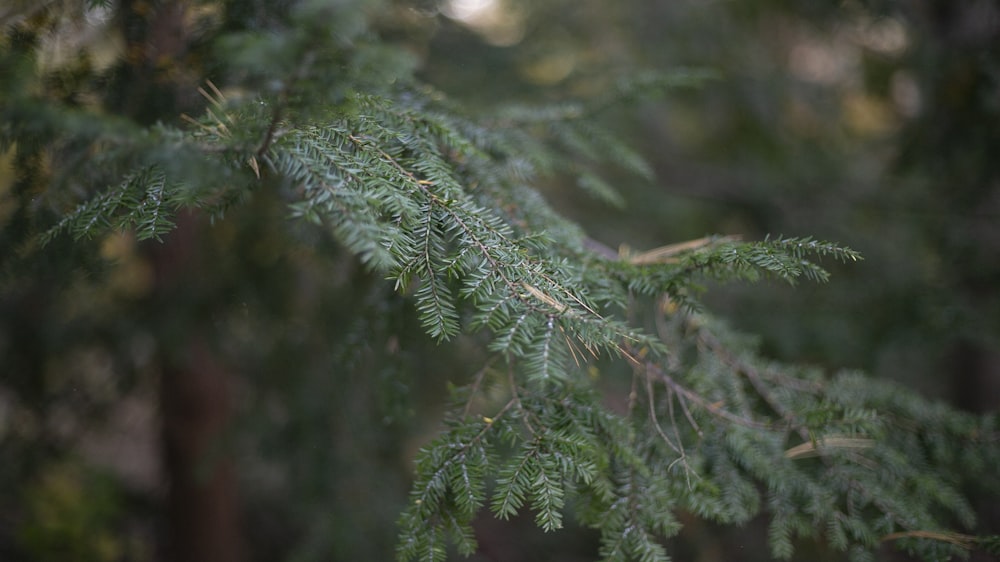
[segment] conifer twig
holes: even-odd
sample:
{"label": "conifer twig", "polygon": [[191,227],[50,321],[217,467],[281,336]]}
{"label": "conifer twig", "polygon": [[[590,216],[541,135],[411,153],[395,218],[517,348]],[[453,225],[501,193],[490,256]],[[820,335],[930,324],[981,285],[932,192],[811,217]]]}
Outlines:
{"label": "conifer twig", "polygon": [[774,425],[757,421],[747,417],[738,415],[724,409],[718,405],[710,402],[699,394],[692,391],[680,384],[654,364],[648,362],[646,368],[675,392],[687,398],[712,414],[735,424],[750,428],[771,431],[777,429]]}

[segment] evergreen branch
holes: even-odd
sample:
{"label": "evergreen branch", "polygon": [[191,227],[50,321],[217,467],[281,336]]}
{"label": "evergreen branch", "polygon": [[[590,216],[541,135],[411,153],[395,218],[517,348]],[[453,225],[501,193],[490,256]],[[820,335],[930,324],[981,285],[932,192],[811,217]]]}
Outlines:
{"label": "evergreen branch", "polygon": [[[733,353],[722,345],[720,341],[705,329],[697,329],[697,341],[700,346],[704,346],[717,356],[736,373],[742,373],[751,384],[757,393],[779,417],[792,423],[797,416],[780,401],[774,395],[765,385],[760,372],[751,364],[738,360]],[[800,424],[793,424],[804,441],[812,441],[807,428]],[[784,382],[791,382],[792,386],[798,385],[800,379],[786,377]],[[816,385],[807,385],[808,388]]]}
{"label": "evergreen branch", "polygon": [[911,538],[927,539],[944,542],[955,545],[964,550],[968,551],[973,549],[979,541],[978,537],[952,532],[941,532],[921,530],[916,530],[912,531],[907,531],[891,533],[880,537],[881,542],[885,542]]}
{"label": "evergreen branch", "polygon": [[665,293],[684,304],[691,303],[685,292],[692,284],[693,278],[697,276],[726,281],[737,279],[755,282],[765,276],[773,276],[794,284],[800,276],[815,281],[826,281],[829,276],[827,271],[807,259],[810,255],[831,256],[842,261],[862,259],[857,252],[834,244],[796,238],[743,242],[731,237],[708,237],[688,242],[670,245],[635,255],[626,254],[623,260],[606,264],[628,285],[629,289],[643,295],[658,296]]}
{"label": "evergreen branch", "polygon": [[734,424],[749,428],[770,431],[774,431],[782,428],[773,424],[761,422],[751,418],[738,415],[722,408],[719,404],[711,402],[700,395],[678,383],[657,365],[648,361],[642,361],[630,354],[626,357],[635,365],[642,369],[647,375],[661,381],[672,391],[696,404],[712,415]]}
{"label": "evergreen branch", "polygon": [[173,227],[171,212],[180,204],[176,201],[175,192],[176,188],[168,183],[165,174],[157,169],[149,167],[132,173],[117,187],[108,190],[79,205],[40,237],[40,241],[44,246],[63,233],[69,233],[74,239],[89,238],[108,229],[117,230],[135,229],[138,239],[158,238]]}
{"label": "evergreen branch", "polygon": [[[617,253],[587,238],[580,227],[557,213],[535,187],[546,174],[572,176],[583,190],[616,205],[622,196],[595,171],[612,163],[647,179],[653,171],[638,152],[588,119],[617,103],[666,86],[663,78],[644,77],[593,103],[510,108],[487,120],[471,118],[405,77],[393,88],[367,76],[364,58],[372,55],[357,26],[340,24],[345,44],[323,48],[331,33],[313,29],[292,41],[266,40],[261,51],[284,61],[300,61],[298,69],[279,73],[277,101],[270,106],[249,104],[230,116],[218,88],[198,89],[210,104],[201,120],[181,117],[196,127],[182,133],[159,128],[160,154],[120,150],[101,157],[110,167],[80,181],[91,191],[95,178],[114,177],[113,183],[66,215],[41,238],[47,242],[63,232],[86,238],[109,228],[132,228],[139,238],[157,237],[172,227],[172,214],[183,205],[219,210],[245,198],[261,183],[260,161],[271,165],[293,217],[328,226],[338,241],[372,269],[396,281],[396,290],[412,295],[423,329],[439,341],[486,327],[493,356],[463,389],[469,398],[455,405],[445,431],[419,452],[410,503],[401,515],[398,559],[444,560],[450,544],[465,555],[477,548],[470,522],[484,506],[505,519],[528,507],[544,531],[560,528],[567,504],[577,507],[583,521],[600,529],[602,556],[609,560],[666,560],[660,539],[677,532],[676,510],[728,523],[748,521],[765,505],[772,517],[768,533],[774,555],[789,558],[796,537],[825,538],[834,549],[865,553],[882,541],[933,539],[965,548],[970,542],[938,530],[942,521],[975,522],[955,467],[966,463],[982,475],[998,463],[996,424],[936,407],[910,393],[843,374],[826,380],[795,368],[766,364],[755,346],[709,324],[708,316],[684,316],[668,324],[666,308],[696,306],[697,280],[827,279],[816,258],[857,261],[854,250],[809,238],[780,238],[747,243],[733,236],[707,237],[637,253]],[[632,366],[632,387],[621,414],[612,411],[589,361],[606,353]],[[505,360],[508,398],[492,417],[470,415],[495,358]],[[68,135],[46,132],[46,149],[81,138],[94,147],[88,128],[108,130],[100,119],[85,116]],[[236,158],[248,159],[256,178],[183,172],[191,162],[232,171]],[[2,135],[4,147],[35,140],[20,116]],[[640,328],[650,315],[635,310],[652,300],[658,339]],[[44,111],[44,127],[81,112]],[[327,63],[343,86],[317,76],[318,60]],[[328,87],[336,91],[311,109],[308,97]],[[113,142],[124,146],[150,131],[132,131]],[[177,164],[169,163],[179,145],[184,151]],[[645,412],[638,404],[645,389]]]}
{"label": "evergreen branch", "polygon": [[649,418],[657,433],[661,438],[680,458],[684,458],[683,444],[680,440],[675,444],[665,433],[659,423],[655,408],[655,399],[651,376],[644,377],[646,384],[646,389]]}

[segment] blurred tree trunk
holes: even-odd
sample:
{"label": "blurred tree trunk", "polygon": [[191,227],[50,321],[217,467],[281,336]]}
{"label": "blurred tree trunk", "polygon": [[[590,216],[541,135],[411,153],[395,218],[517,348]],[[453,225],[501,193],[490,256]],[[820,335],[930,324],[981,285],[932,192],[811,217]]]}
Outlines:
{"label": "blurred tree trunk", "polygon": [[977,413],[985,413],[1000,407],[1000,355],[991,344],[989,333],[994,333],[996,319],[982,323],[974,320],[1000,308],[995,290],[1000,280],[1000,237],[994,213],[1000,212],[1000,167],[990,149],[1000,143],[1000,116],[995,105],[998,83],[986,61],[998,62],[996,47],[1000,38],[1000,6],[995,2],[978,0],[954,1],[933,0],[925,4],[924,16],[935,40],[927,47],[935,64],[930,66],[925,113],[910,132],[904,165],[928,176],[940,186],[934,201],[948,205],[942,210],[947,219],[942,228],[931,229],[929,237],[944,261],[952,267],[950,283],[968,317],[962,319],[944,357],[943,371],[951,375],[952,398],[959,407]]}
{"label": "blurred tree trunk", "polygon": [[[222,437],[231,418],[231,372],[218,352],[210,317],[217,279],[205,278],[203,265],[212,261],[205,247],[203,223],[191,214],[178,217],[178,228],[161,243],[153,242],[145,248],[156,275],[146,319],[157,338],[159,350],[163,465],[168,484],[164,554],[167,560],[190,562],[233,562],[244,559],[237,480],[231,458],[226,453]],[[125,41],[127,56],[109,93],[108,104],[140,123],[173,122],[184,112],[196,112],[197,69],[191,55],[190,5],[184,0],[151,3],[141,0],[122,0],[119,23]]]}
{"label": "blurred tree trunk", "polygon": [[953,384],[955,388],[955,404],[965,410],[977,413],[986,413],[1000,409],[1000,352],[990,349],[979,343],[962,340],[954,345],[949,359],[953,369]]}
{"label": "blurred tree trunk", "polygon": [[168,560],[199,562],[235,562],[243,559],[237,483],[231,459],[227,456],[213,454],[217,449],[230,415],[230,393],[226,370],[214,358],[211,350],[194,336],[189,343],[187,361],[180,364],[166,366],[162,374],[161,394],[165,467],[170,481],[167,511],[169,521],[166,549]]}
{"label": "blurred tree trunk", "polygon": [[156,277],[152,308],[160,345],[161,380],[160,385],[164,468],[168,481],[165,559],[189,562],[234,562],[244,559],[238,485],[232,460],[226,451],[224,435],[232,413],[232,374],[216,349],[210,315],[213,282],[203,278],[204,264],[210,261],[204,257],[201,222],[191,215],[184,215],[178,222],[178,227],[163,244],[149,247]]}
{"label": "blurred tree trunk", "polygon": [[[957,300],[966,310],[955,329],[962,334],[952,339],[943,360],[942,371],[950,380],[953,402],[962,409],[976,413],[986,413],[1000,408],[1000,352],[996,347],[997,312],[1000,308],[996,288],[1000,283],[1000,231],[997,227],[996,213],[1000,212],[1000,167],[992,151],[1000,142],[1000,115],[995,102],[999,84],[993,70],[999,61],[997,47],[1000,36],[1000,7],[996,1],[971,0],[961,1],[932,0],[926,4],[925,14],[933,31],[932,55],[937,63],[931,73],[924,117],[915,123],[909,147],[912,160],[907,164],[930,177],[949,192],[938,197],[941,202],[950,203],[943,211],[949,219],[945,226],[930,233],[930,239],[946,262],[955,268],[949,289],[958,293]],[[982,532],[995,533],[1000,529],[1000,506],[980,498],[975,504]],[[971,559],[975,561],[991,559],[983,552],[975,552]]]}

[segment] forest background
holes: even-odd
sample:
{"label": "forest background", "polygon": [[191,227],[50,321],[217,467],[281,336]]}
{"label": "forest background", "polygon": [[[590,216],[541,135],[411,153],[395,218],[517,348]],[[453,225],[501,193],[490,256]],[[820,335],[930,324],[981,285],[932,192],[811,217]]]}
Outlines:
{"label": "forest background", "polygon": [[[766,355],[830,369],[856,368],[975,413],[995,411],[1000,401],[1000,174],[1000,7],[989,1],[842,2],[458,1],[448,2],[382,2],[372,24],[382,38],[407,45],[419,77],[463,104],[542,103],[599,96],[616,78],[652,70],[708,70],[713,77],[666,91],[660,99],[609,109],[601,118],[652,163],[653,177],[638,179],[611,167],[601,172],[622,194],[621,208],[581,197],[575,186],[555,180],[545,186],[546,198],[606,245],[649,248],[720,232],[751,240],[777,234],[833,240],[862,252],[864,262],[835,265],[829,284],[712,286],[704,297],[707,307],[747,333],[759,334]],[[468,376],[476,351],[463,339],[440,345],[423,335],[405,300],[386,299],[384,287],[332,241],[317,236],[314,251],[284,255],[288,241],[252,235],[287,217],[261,206],[191,235],[202,241],[193,255],[163,255],[125,234],[98,239],[91,263],[36,263],[30,283],[7,276],[24,263],[5,263],[0,323],[0,490],[0,559],[63,560],[82,560],[155,559],[164,523],[194,511],[202,514],[173,540],[219,544],[216,560],[264,560],[389,559],[416,449],[437,429],[446,384]],[[153,317],[168,324],[209,326],[243,313],[243,337],[261,350],[260,357],[240,357],[247,379],[179,389],[194,395],[161,396],[156,383],[173,365],[152,360],[159,344],[143,327]],[[180,500],[165,500],[165,483],[174,463],[194,461],[160,452],[160,424],[176,406],[193,426],[174,429],[194,435],[223,427],[220,452],[250,439],[266,458],[254,458],[249,475],[229,460],[210,485]],[[477,522],[482,560],[586,559],[596,551],[596,538],[585,528],[544,535],[528,517],[501,524],[487,515]],[[79,19],[82,3],[57,2],[39,11],[13,3],[0,10],[4,26],[37,17],[79,34],[48,52],[61,80],[46,86],[67,99],[91,68],[76,68],[75,48],[117,61],[123,39],[87,36],[107,23]],[[670,549],[681,560],[769,559],[761,525],[729,529],[691,520]],[[132,76],[108,84],[139,122],[177,119],[205,105],[194,84],[167,111],[148,76]],[[10,151],[0,161],[0,210],[5,258],[14,255],[31,195],[17,192]],[[177,264],[178,270],[213,267],[215,273],[150,297],[153,262]],[[122,2],[122,17],[162,22],[173,3]],[[297,294],[274,264],[291,259],[314,284],[312,295]],[[366,342],[363,334],[382,333],[384,326],[349,325],[339,319],[393,323],[394,340]],[[164,60],[150,72],[184,81],[183,60]],[[997,530],[1000,513],[993,503],[976,506],[987,529]],[[295,335],[295,344],[267,334],[278,326]],[[267,485],[279,477],[293,483],[276,494]],[[245,527],[226,527],[238,505]],[[341,377],[329,377],[330,364],[342,365]],[[107,339],[127,342],[109,350]]]}

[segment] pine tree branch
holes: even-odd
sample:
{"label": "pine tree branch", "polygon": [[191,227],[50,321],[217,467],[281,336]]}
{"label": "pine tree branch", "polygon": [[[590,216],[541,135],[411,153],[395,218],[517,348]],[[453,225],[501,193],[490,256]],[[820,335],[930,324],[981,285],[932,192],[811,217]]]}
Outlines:
{"label": "pine tree branch", "polygon": [[657,365],[648,361],[644,362],[636,359],[632,354],[628,354],[629,360],[635,365],[640,366],[648,376],[654,377],[662,382],[675,393],[688,399],[713,415],[730,422],[748,428],[769,431],[781,430],[783,426],[758,421],[748,417],[738,415],[722,408],[719,404],[711,402],[700,395],[688,389],[677,382]]}
{"label": "pine tree branch", "polygon": [[[797,431],[804,441],[808,442],[812,441],[808,428],[801,424],[795,423],[796,415],[776,398],[765,385],[758,370],[749,363],[739,361],[731,351],[723,346],[719,340],[704,328],[697,328],[697,341],[699,346],[703,346],[718,357],[736,373],[743,374],[751,384],[757,393],[781,419],[787,421]],[[815,385],[802,385],[803,380],[786,377],[785,382],[795,385],[812,387]],[[819,388],[812,388],[813,392],[817,392]]]}

